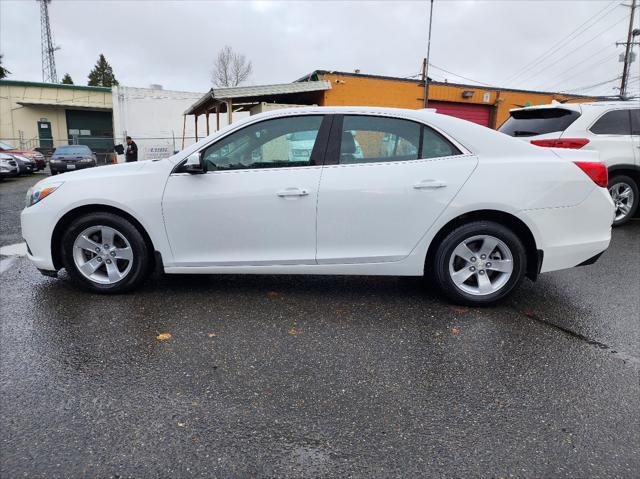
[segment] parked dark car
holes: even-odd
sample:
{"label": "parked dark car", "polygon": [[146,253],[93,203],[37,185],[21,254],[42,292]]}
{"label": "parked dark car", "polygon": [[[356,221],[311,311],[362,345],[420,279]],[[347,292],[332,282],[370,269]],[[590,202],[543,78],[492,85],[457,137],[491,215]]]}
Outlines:
{"label": "parked dark car", "polygon": [[35,150],[25,150],[16,148],[9,144],[0,141],[0,151],[12,155],[19,155],[27,158],[35,163],[36,172],[37,171],[43,170],[46,166],[45,156],[39,151]]}
{"label": "parked dark car", "polygon": [[87,145],[64,145],[56,148],[53,153],[49,162],[52,175],[85,168],[95,167],[97,163],[97,157]]}
{"label": "parked dark car", "polygon": [[32,174],[38,170],[37,165],[35,161],[29,158],[24,156],[11,153],[11,155],[16,162],[18,167],[19,175]]}

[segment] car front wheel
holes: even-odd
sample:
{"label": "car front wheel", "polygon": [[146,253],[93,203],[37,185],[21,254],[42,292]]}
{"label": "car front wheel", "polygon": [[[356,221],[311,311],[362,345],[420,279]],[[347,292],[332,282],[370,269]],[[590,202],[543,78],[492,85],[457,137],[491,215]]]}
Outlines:
{"label": "car front wheel", "polygon": [[523,279],[526,268],[526,258],[525,249],[520,239],[508,228],[492,221],[474,221],[459,227],[447,234],[437,248],[433,264],[433,271],[436,282],[445,295],[457,303],[472,305],[485,305],[497,302],[505,297],[515,289]]}
{"label": "car front wheel", "polygon": [[132,289],[141,284],[150,272],[151,264],[151,254],[140,231],[129,221],[113,213],[98,212],[85,215],[73,221],[67,229],[62,238],[62,254],[64,267],[74,281],[89,290],[100,293],[121,293]]}
{"label": "car front wheel", "polygon": [[637,209],[639,200],[638,186],[632,178],[624,175],[620,175],[610,178],[608,190],[613,200],[615,207],[615,211],[614,226],[619,226],[629,221],[634,215]]}

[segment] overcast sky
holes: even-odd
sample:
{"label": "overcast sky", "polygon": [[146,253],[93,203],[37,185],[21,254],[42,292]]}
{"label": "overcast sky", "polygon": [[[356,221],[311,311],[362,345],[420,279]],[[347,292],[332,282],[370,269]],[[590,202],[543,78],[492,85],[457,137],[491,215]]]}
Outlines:
{"label": "overcast sky", "polygon": [[[93,1],[53,0],[50,6],[51,25],[55,43],[62,48],[55,53],[58,77],[68,72],[76,84],[86,84],[88,74],[100,53],[105,53],[121,85],[146,87],[153,83],[162,84],[165,89],[202,92],[211,86],[211,68],[217,52],[226,43],[253,61],[251,84],[290,82],[316,69],[352,71],[357,68],[363,73],[397,76],[417,75],[426,52],[428,2],[377,1],[272,2],[268,1],[225,2],[209,1]],[[433,79],[470,83],[455,74],[485,83],[508,87],[555,91],[580,89],[621,76],[622,64],[617,60],[624,47],[615,47],[615,41],[626,41],[629,10],[617,1],[584,0],[578,1],[535,0],[483,1],[435,0],[430,63],[453,74],[431,68]],[[3,64],[12,72],[9,79],[41,81],[41,65],[39,4],[34,0],[0,0],[0,51],[4,56]],[[613,95],[618,81],[575,92]],[[640,88],[636,61],[631,74],[635,92]],[[550,50],[551,54],[523,71],[526,66]],[[572,39],[562,41],[581,26]]]}

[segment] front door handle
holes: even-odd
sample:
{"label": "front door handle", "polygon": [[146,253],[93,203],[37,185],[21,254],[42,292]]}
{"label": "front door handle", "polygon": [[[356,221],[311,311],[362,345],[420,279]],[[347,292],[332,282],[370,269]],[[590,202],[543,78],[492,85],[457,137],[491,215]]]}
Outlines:
{"label": "front door handle", "polygon": [[277,196],[282,197],[300,197],[309,195],[309,191],[305,189],[299,188],[287,188],[277,192]]}
{"label": "front door handle", "polygon": [[446,187],[447,183],[445,181],[430,179],[426,179],[428,180],[423,180],[413,185],[413,189],[434,189]]}

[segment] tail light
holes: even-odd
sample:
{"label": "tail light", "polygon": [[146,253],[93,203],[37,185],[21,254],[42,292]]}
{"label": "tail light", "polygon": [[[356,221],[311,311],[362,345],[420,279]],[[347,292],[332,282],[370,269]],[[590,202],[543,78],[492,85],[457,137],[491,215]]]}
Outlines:
{"label": "tail light", "polygon": [[553,139],[531,140],[531,143],[537,146],[546,147],[562,148],[575,149],[579,149],[583,147],[589,143],[589,139],[583,138],[563,138],[561,139]]}
{"label": "tail light", "polygon": [[608,184],[608,173],[607,168],[605,164],[601,162],[586,162],[576,161],[575,164],[594,181],[597,185],[601,187],[606,188]]}

